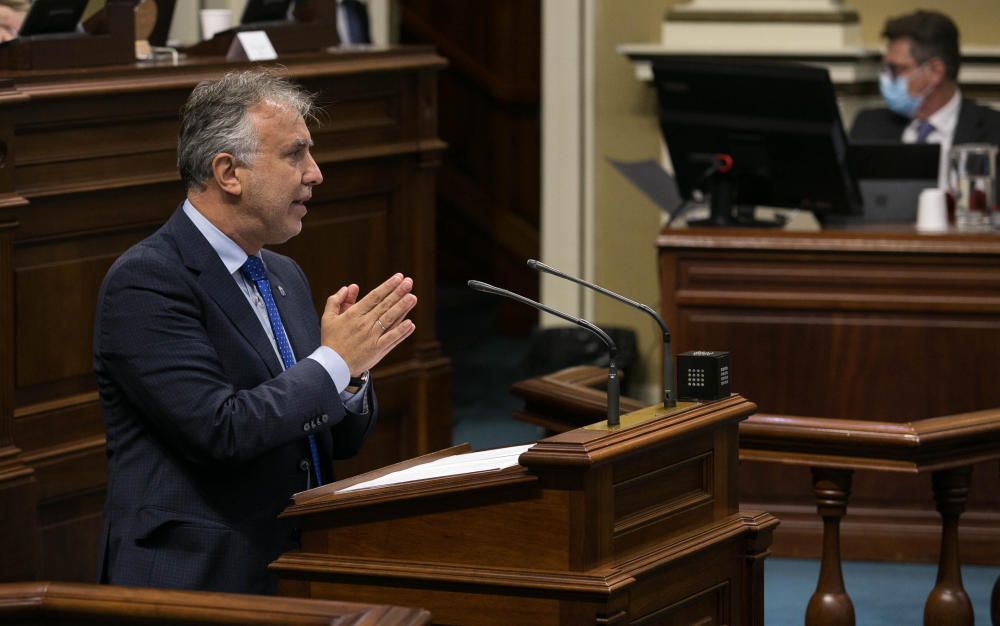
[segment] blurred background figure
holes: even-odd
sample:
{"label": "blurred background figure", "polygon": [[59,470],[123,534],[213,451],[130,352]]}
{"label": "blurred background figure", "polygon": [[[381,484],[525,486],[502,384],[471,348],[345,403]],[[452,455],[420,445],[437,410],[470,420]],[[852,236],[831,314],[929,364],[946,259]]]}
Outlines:
{"label": "blurred background figure", "polygon": [[359,0],[339,0],[338,5],[338,30],[342,44],[370,44],[371,42],[368,11],[366,5]]}
{"label": "blurred background figure", "polygon": [[0,42],[7,41],[16,38],[24,18],[29,6],[28,0],[0,0]]}

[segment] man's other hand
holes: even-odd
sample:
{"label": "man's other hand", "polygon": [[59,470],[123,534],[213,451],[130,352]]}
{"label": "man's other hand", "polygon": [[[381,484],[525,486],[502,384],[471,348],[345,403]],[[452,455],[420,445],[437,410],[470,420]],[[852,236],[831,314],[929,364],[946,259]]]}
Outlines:
{"label": "man's other hand", "polygon": [[322,344],[335,350],[345,361],[352,376],[358,376],[375,366],[393,349],[415,330],[415,324],[405,317],[418,301],[412,292],[413,279],[396,273],[361,299],[357,300],[359,288],[353,284],[342,288],[328,298],[321,321]]}

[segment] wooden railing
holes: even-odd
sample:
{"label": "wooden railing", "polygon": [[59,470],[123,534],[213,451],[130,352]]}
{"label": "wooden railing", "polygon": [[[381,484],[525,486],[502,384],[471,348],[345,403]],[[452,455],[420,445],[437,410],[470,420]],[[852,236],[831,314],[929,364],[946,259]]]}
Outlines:
{"label": "wooden railing", "polygon": [[[757,414],[740,423],[740,459],[810,467],[817,510],[823,521],[823,542],[820,577],[807,609],[806,624],[810,626],[854,625],[854,609],[843,583],[840,552],[840,523],[847,510],[854,470],[918,474],[931,473],[933,494],[942,523],[937,582],[927,598],[924,613],[925,625],[973,625],[973,609],[962,583],[958,545],[959,523],[969,489],[973,464],[1000,458],[1000,408],[902,423]],[[602,419],[605,408],[605,394],[598,389],[606,379],[605,369],[582,366],[515,383],[512,391],[526,400],[526,407],[514,417],[560,432]],[[1000,626],[1000,577],[990,600],[993,626]],[[643,405],[638,400],[622,398],[622,412],[634,410]]]}
{"label": "wooden railing", "polygon": [[30,624],[89,625],[102,623],[120,625],[141,624],[145,626],[187,624],[204,626],[215,624],[329,626],[423,626],[430,623],[430,614],[422,609],[393,606],[235,594],[118,587],[101,585],[42,582],[0,584],[0,622],[13,625]]}
{"label": "wooden railing", "polygon": [[[819,626],[854,624],[854,609],[843,583],[840,554],[840,522],[847,510],[853,473],[857,470],[922,474],[931,473],[934,499],[942,521],[937,581],[925,604],[924,623],[929,625],[948,624],[973,626],[974,622],[972,605],[963,587],[958,546],[959,519],[965,507],[974,463],[1000,458],[1000,408],[902,423],[768,415],[750,416],[740,427],[740,459],[810,467],[818,512],[823,519],[823,544],[820,579],[807,607],[806,624]],[[994,588],[992,613],[997,614],[998,587]]]}

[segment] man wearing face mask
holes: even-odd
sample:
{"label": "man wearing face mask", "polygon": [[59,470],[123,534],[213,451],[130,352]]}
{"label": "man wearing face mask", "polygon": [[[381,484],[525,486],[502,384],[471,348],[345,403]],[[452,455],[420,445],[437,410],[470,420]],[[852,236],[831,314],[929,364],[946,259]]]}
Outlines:
{"label": "man wearing face mask", "polygon": [[886,22],[881,35],[887,40],[883,71],[880,77],[880,88],[887,107],[862,111],[855,119],[850,135],[851,141],[900,141],[904,143],[940,143],[942,156],[939,177],[942,186],[946,186],[947,155],[952,145],[971,143],[986,143],[1000,145],[1000,112],[963,97],[957,83],[960,61],[958,29],[952,20],[942,13],[921,10],[914,13],[893,18]]}

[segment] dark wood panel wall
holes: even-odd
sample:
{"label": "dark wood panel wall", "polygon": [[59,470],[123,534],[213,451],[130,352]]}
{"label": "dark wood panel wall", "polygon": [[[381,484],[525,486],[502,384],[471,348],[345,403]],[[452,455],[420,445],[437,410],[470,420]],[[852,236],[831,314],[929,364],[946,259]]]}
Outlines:
{"label": "dark wood panel wall", "polygon": [[[661,309],[673,333],[676,352],[705,348],[732,352],[732,389],[755,401],[763,413],[898,422],[906,422],[1000,406],[1000,265],[1000,239],[995,235],[926,235],[896,231],[797,233],[752,233],[736,231],[667,231],[660,237]],[[842,528],[844,557],[932,561],[937,559],[940,527],[927,475],[890,475],[859,470],[854,477],[851,500]],[[783,521],[774,538],[776,554],[818,556],[822,528],[816,516],[809,470],[747,461],[741,466],[742,496],[746,505],[776,513]],[[972,563],[1000,563],[1000,480],[996,462],[976,464],[961,533],[963,558]]]}
{"label": "dark wood panel wall", "polygon": [[[108,267],[124,250],[160,226],[185,197],[176,170],[177,111],[194,85],[234,67],[217,59],[205,59],[173,67],[120,67],[91,70],[15,74],[12,87],[0,90],[0,154],[6,154],[0,176],[0,442],[0,579],[94,580],[106,478],[104,436],[91,361],[93,320],[98,287]],[[337,467],[341,477],[445,446],[450,442],[450,370],[437,342],[434,320],[435,256],[434,181],[444,145],[437,137],[436,75],[445,62],[426,48],[283,57],[287,73],[316,93],[327,112],[314,130],[315,154],[326,179],[316,190],[302,234],[277,250],[295,257],[310,279],[317,308],[341,285],[354,281],[366,291],[397,270],[414,276],[419,304],[414,316],[418,331],[374,372],[382,410],[380,425],[360,456]]]}
{"label": "dark wood panel wall", "polygon": [[[404,42],[433,44],[450,62],[439,83],[442,139],[450,145],[443,162],[438,197],[439,232],[441,259],[439,274],[445,280],[460,282],[473,278],[498,282],[530,297],[538,297],[538,276],[524,265],[527,258],[538,258],[540,246],[540,199],[541,3],[537,0],[401,0],[401,38]],[[538,317],[531,308],[501,302],[504,325],[511,331],[530,327]]]}

